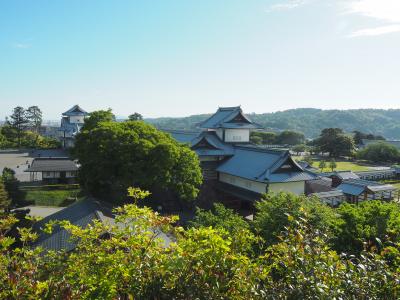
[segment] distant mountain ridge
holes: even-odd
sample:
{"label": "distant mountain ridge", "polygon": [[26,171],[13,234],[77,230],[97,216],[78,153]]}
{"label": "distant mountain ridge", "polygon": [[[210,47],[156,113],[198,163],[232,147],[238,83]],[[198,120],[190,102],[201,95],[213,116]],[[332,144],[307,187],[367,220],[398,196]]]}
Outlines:
{"label": "distant mountain ridge", "polygon": [[[321,130],[325,128],[334,127],[342,128],[347,132],[358,130],[367,133],[379,134],[389,139],[400,139],[400,109],[392,109],[388,110],[380,109],[362,109],[340,110],[326,110],[311,108],[299,108],[271,113],[254,114],[247,114],[253,121],[262,124],[267,130],[276,131],[280,131],[288,129],[303,132],[306,136],[310,138],[318,136]],[[196,129],[196,124],[202,121],[212,114],[202,114],[179,118],[154,118],[144,119],[148,122],[160,128],[179,130],[192,130]]]}

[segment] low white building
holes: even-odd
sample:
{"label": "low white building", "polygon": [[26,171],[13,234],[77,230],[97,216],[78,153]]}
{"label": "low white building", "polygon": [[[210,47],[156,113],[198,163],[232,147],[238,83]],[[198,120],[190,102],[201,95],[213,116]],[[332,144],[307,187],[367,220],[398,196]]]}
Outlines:
{"label": "low white building", "polygon": [[30,172],[30,181],[36,181],[41,180],[45,183],[53,184],[60,183],[75,183],[78,173],[78,165],[72,160],[68,158],[62,157],[43,157],[39,158],[35,158],[32,162],[31,166],[24,172]]}

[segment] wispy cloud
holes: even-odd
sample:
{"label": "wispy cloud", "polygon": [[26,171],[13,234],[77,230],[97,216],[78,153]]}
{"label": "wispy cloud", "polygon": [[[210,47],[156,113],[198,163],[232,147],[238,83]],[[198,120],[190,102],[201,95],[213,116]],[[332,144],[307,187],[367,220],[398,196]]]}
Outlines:
{"label": "wispy cloud", "polygon": [[283,2],[274,4],[270,6],[269,7],[267,10],[268,12],[279,11],[289,10],[297,8],[305,5],[310,3],[312,1],[310,0],[288,0]]}
{"label": "wispy cloud", "polygon": [[390,33],[399,32],[400,32],[400,24],[396,24],[394,25],[382,26],[378,27],[361,29],[362,30],[357,30],[351,33],[348,37],[353,37],[372,36],[376,36]]}
{"label": "wispy cloud", "polygon": [[385,25],[382,25],[371,28],[366,28],[355,31],[349,35],[349,37],[376,36],[396,32],[400,32],[400,0],[350,0],[352,1],[347,1],[343,4],[345,9],[345,14],[353,14],[362,16],[374,19],[385,23]]}
{"label": "wispy cloud", "polygon": [[22,49],[26,49],[31,47],[32,45],[29,43],[14,43],[11,45],[13,48]]}

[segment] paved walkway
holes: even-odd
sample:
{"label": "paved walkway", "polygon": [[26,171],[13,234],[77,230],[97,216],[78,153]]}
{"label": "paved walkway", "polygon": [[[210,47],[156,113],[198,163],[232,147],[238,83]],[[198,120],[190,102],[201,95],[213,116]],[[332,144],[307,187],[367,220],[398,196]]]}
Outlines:
{"label": "paved walkway", "polygon": [[43,218],[55,213],[65,208],[63,207],[56,207],[38,206],[28,206],[19,208],[17,208],[22,210],[26,209],[30,209],[30,211],[29,215],[35,217],[41,217]]}

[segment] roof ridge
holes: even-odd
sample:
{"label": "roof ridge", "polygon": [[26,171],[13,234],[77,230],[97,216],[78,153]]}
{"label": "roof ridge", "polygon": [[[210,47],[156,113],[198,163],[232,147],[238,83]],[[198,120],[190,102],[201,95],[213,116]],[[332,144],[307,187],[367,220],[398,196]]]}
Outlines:
{"label": "roof ridge", "polygon": [[271,149],[262,148],[250,146],[244,146],[236,144],[234,144],[234,147],[243,150],[248,150],[256,152],[269,153],[279,155],[284,155],[281,153],[285,153],[290,151],[289,150],[285,150]]}

